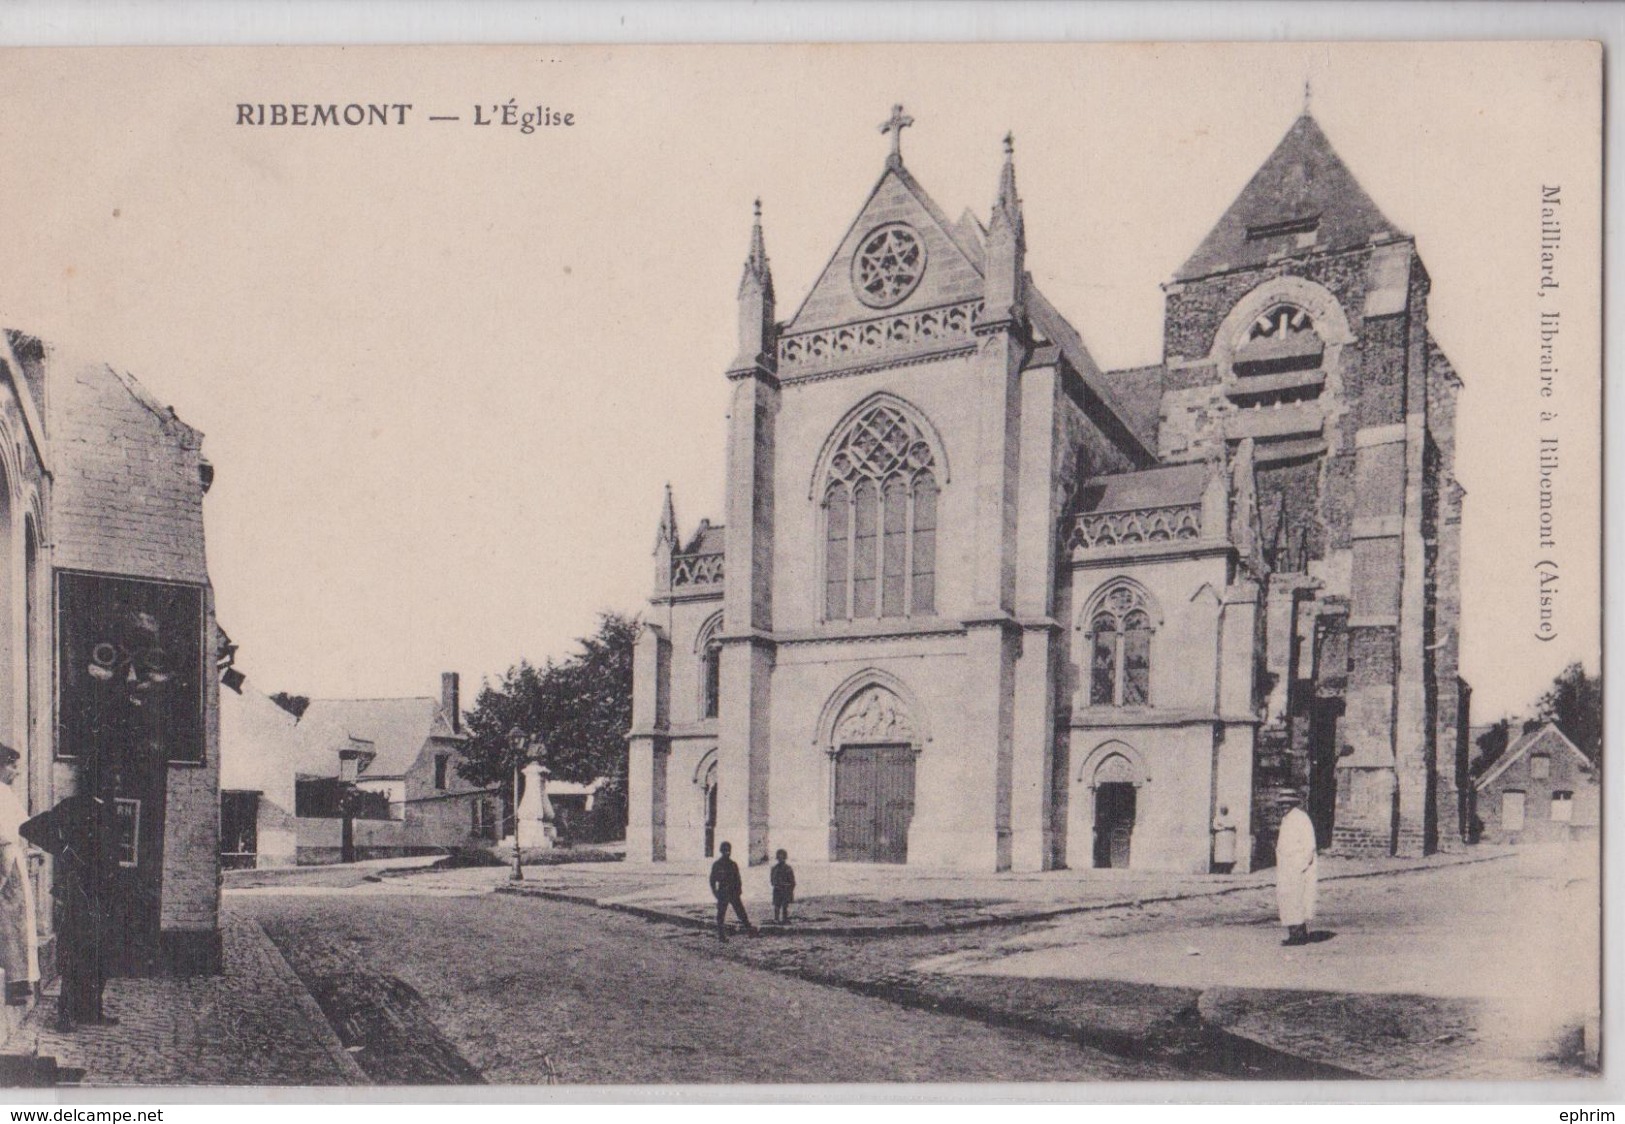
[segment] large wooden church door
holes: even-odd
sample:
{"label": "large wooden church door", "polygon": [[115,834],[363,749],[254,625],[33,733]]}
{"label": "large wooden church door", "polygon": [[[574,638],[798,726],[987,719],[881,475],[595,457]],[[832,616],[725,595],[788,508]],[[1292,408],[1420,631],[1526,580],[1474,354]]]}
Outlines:
{"label": "large wooden church door", "polygon": [[907,862],[907,839],[914,808],[914,753],[910,745],[856,745],[844,747],[836,758],[834,860],[839,861],[902,863]]}

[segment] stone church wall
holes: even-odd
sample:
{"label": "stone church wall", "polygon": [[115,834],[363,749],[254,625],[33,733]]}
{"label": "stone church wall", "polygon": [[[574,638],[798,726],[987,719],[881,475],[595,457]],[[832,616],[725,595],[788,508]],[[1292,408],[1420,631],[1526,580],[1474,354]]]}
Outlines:
{"label": "stone church wall", "polygon": [[969,600],[969,580],[973,543],[976,424],[974,399],[965,393],[966,381],[977,366],[975,356],[959,356],[915,365],[786,386],[776,426],[774,604],[776,629],[790,631],[819,627],[823,616],[821,509],[826,481],[813,479],[826,445],[844,419],[876,394],[888,394],[913,407],[941,443],[934,475],[939,489],[937,548],[936,617],[961,613]]}

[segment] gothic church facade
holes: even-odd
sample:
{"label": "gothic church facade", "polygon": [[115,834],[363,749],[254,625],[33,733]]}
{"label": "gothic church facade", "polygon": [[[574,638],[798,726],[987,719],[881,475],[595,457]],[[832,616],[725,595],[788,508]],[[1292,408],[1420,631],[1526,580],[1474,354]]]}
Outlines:
{"label": "gothic church facade", "polygon": [[1428,277],[1411,238],[1381,216],[1306,111],[1165,289],[1164,362],[1150,368],[1104,371],[1025,269],[1026,232],[1009,142],[990,220],[948,219],[902,162],[897,110],[884,171],[798,310],[781,321],[758,213],[738,297],[740,352],[732,364],[725,520],[681,535],[669,490],[655,543],[655,586],[636,656],[629,775],[629,859],[699,859],[724,838],[753,863],[783,846],[799,861],[894,862],[978,870],[1108,867],[1209,872],[1217,826],[1236,826],[1238,870],[1267,862],[1284,794],[1306,796],[1323,847],[1352,852],[1422,854],[1459,835],[1466,692],[1457,675],[1460,489],[1452,471],[1457,377],[1427,329]]}

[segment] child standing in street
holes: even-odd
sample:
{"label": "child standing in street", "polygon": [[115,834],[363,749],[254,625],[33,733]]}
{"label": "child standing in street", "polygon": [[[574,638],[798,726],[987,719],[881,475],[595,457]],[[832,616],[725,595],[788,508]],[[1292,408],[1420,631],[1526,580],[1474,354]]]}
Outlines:
{"label": "child standing in street", "polygon": [[775,923],[788,924],[790,920],[789,909],[794,898],[795,878],[793,870],[787,862],[787,850],[779,849],[775,854],[776,862],[770,872]]}

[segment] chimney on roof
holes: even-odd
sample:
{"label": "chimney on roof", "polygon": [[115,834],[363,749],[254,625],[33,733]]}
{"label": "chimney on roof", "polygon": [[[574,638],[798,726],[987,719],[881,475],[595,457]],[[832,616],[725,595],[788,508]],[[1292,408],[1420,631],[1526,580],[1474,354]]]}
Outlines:
{"label": "chimney on roof", "polygon": [[461,733],[459,674],[455,672],[446,672],[442,674],[441,697],[441,705],[453,734]]}

